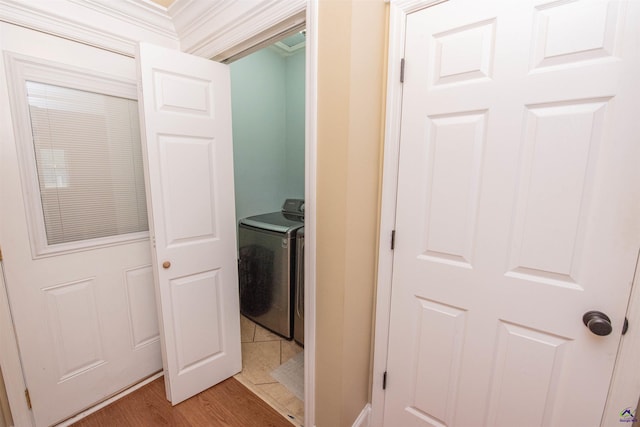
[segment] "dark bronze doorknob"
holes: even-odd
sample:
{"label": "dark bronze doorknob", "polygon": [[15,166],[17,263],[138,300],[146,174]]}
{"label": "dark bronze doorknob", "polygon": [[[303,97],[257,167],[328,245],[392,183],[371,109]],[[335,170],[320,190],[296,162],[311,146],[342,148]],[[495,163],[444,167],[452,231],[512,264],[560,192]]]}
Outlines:
{"label": "dark bronze doorknob", "polygon": [[610,318],[605,314],[601,312],[597,311],[589,311],[584,314],[583,318],[583,322],[589,329],[593,334],[600,336],[604,336],[609,335],[612,331],[612,327]]}

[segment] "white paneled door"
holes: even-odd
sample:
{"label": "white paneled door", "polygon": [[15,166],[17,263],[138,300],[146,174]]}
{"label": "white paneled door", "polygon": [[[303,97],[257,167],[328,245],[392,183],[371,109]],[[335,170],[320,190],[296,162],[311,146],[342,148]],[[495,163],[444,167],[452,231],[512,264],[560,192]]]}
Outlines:
{"label": "white paneled door", "polygon": [[[135,61],[130,58],[8,24],[0,24],[2,55],[0,70],[1,139],[0,144],[1,220],[0,227],[6,282],[25,380],[31,400],[33,417],[37,426],[49,426],[73,415],[162,369],[148,236],[143,233],[88,241],[92,246],[78,247],[87,240],[53,245],[44,231],[41,197],[58,198],[72,213],[61,219],[53,209],[45,215],[64,230],[68,224],[82,235],[84,227],[102,232],[112,226],[117,229],[122,222],[114,205],[126,205],[125,212],[137,214],[138,205],[121,198],[116,201],[105,188],[104,181],[115,187],[134,187],[119,167],[116,174],[101,174],[116,165],[106,166],[103,161],[110,153],[127,163],[141,156],[140,143],[137,152],[127,155],[111,145],[109,132],[120,133],[122,138],[137,132],[137,111],[107,108],[121,99],[136,99]],[[94,192],[85,180],[79,179],[88,167],[98,169],[98,163],[87,166],[86,157],[78,157],[78,145],[92,148],[89,157],[100,163],[100,185]],[[73,89],[76,99],[92,99],[90,105],[70,102],[68,98],[56,98],[60,86]],[[28,94],[25,80],[45,85],[51,96]],[[132,111],[136,119],[121,127],[108,127],[110,112],[126,121]],[[50,252],[40,253],[36,241],[42,242]],[[39,127],[31,126],[36,114],[41,118]],[[33,138],[39,138],[44,145],[34,148]],[[97,94],[110,93],[109,104]],[[45,155],[56,152],[55,161]],[[142,180],[142,167],[137,177]],[[94,208],[94,215],[85,213]]]}
{"label": "white paneled door", "polygon": [[[450,0],[407,15],[401,134],[387,383],[384,426],[599,426],[615,362],[640,243],[640,146],[639,142],[640,72],[640,3],[633,1],[576,1]],[[604,313],[593,317],[589,329],[582,318],[590,310]]]}
{"label": "white paneled door", "polygon": [[236,250],[230,87],[230,75],[228,66],[183,53],[142,43],[139,50],[140,107],[146,144],[148,195],[152,208],[153,265],[157,280],[156,292],[161,312],[162,347],[167,397],[174,405],[239,372],[241,368],[239,308]]}

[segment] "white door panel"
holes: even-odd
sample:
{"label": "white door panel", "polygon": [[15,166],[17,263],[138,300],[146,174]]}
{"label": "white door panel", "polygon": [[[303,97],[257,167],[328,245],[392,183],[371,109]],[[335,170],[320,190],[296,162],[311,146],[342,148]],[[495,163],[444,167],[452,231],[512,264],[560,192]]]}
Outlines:
{"label": "white door panel", "polygon": [[[633,112],[638,109],[640,57],[632,42],[638,40],[638,3],[613,1],[533,2],[451,0],[408,15],[406,26],[405,68],[396,219],[397,240],[394,258],[385,425],[430,426],[599,425],[617,352],[638,250],[640,208],[634,200],[640,190],[638,168],[640,149],[634,137],[640,130]],[[608,336],[596,336],[586,328],[581,317],[589,310],[599,310],[610,316],[614,331]]]}
{"label": "white door panel", "polygon": [[162,323],[166,389],[169,400],[176,404],[240,371],[241,367],[237,275],[229,71],[227,66],[182,53],[142,43],[139,54],[139,71],[144,103],[140,105],[146,143],[148,194],[153,213],[154,261]]}
{"label": "white door panel", "polygon": [[31,179],[22,154],[29,151],[32,141],[24,136],[24,124],[9,103],[7,92],[23,94],[25,88],[10,86],[17,85],[7,52],[11,52],[12,58],[45,60],[64,68],[82,70],[88,75],[112,76],[118,81],[128,80],[135,95],[135,65],[132,59],[62,39],[6,24],[0,24],[0,42],[3,54],[0,78],[2,85],[2,119],[0,151],[0,179],[2,186],[0,209],[0,234],[4,258],[3,263],[12,316],[19,345],[25,381],[31,398],[33,417],[37,426],[52,425],[136,383],[161,369],[160,349],[148,239],[38,258],[33,257],[30,242],[26,208],[33,205],[25,196],[26,180]]}

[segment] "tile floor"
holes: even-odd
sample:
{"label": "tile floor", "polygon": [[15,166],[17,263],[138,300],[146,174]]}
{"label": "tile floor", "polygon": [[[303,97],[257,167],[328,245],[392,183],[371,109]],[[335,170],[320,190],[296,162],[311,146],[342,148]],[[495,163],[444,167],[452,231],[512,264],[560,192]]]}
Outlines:
{"label": "tile floor", "polygon": [[291,392],[270,375],[271,372],[303,350],[304,349],[293,341],[289,341],[274,334],[241,315],[241,331],[243,370],[234,377],[297,426],[302,426],[304,419],[304,402],[299,399]]}

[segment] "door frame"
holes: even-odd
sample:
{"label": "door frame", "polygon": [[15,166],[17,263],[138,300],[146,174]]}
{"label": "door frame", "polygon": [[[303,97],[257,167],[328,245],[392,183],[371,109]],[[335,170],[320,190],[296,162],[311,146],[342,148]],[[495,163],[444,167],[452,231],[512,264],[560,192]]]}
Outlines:
{"label": "door frame", "polygon": [[[452,0],[390,0],[386,110],[382,189],[380,217],[376,304],[375,314],[372,380],[372,406],[370,427],[383,427],[385,396],[383,388],[383,379],[387,370],[389,330],[394,254],[391,248],[392,231],[395,227],[402,106],[402,97],[403,87],[400,81],[401,65],[404,54],[407,15],[437,4]],[[609,408],[621,410],[629,406],[635,407],[640,397],[640,371],[636,368],[637,360],[640,355],[640,337],[634,338],[634,333],[622,337],[606,404],[605,411]],[[640,329],[640,266],[637,265],[635,278],[630,278],[633,282],[627,313],[630,330]],[[607,425],[603,416],[602,425]]]}
{"label": "door frame", "polygon": [[[318,0],[308,0],[304,8],[307,39],[306,43],[305,122],[305,302],[305,425],[315,426],[315,346],[316,312],[315,308],[316,292],[316,238],[317,126],[317,100]],[[157,42],[158,34],[150,35],[148,31],[130,31],[126,37],[118,37],[90,25],[88,20],[72,24],[34,9],[27,12],[7,9],[0,19],[0,23],[17,24],[27,28],[130,56],[134,56],[136,40]],[[25,398],[25,384],[16,336],[14,331],[6,286],[2,275],[3,262],[0,256],[0,349],[0,363],[3,373],[13,419],[15,425],[33,426],[33,419]],[[271,23],[274,28],[290,20],[293,11],[287,7],[287,2],[277,2],[271,7],[262,10],[261,15],[253,15],[253,19]],[[255,36],[254,20],[241,21],[235,29],[236,45],[244,47],[249,40],[257,45],[275,35],[267,31]],[[216,40],[209,40],[206,48],[216,52]],[[81,413],[87,415],[103,406],[98,405]],[[92,5],[78,6],[79,13],[84,13]],[[174,43],[164,42],[163,45],[178,48]],[[3,123],[5,129],[12,129],[11,123]],[[0,88],[0,94],[6,93],[7,87]],[[105,13],[100,7],[96,7],[96,12]],[[32,9],[28,4],[22,8]],[[10,115],[3,114],[0,120]],[[4,70],[0,70],[0,75],[4,75]]]}

